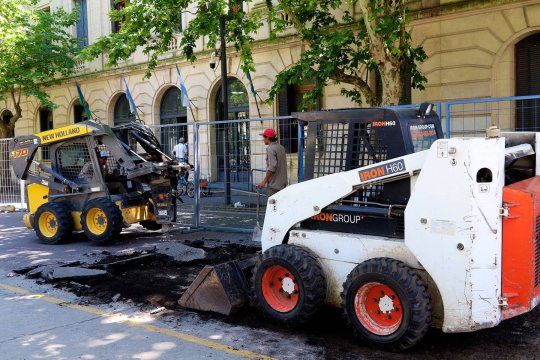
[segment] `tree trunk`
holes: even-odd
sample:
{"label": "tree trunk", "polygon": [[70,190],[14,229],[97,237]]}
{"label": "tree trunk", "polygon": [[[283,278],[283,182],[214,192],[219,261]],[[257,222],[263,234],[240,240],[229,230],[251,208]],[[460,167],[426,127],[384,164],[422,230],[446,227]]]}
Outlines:
{"label": "tree trunk", "polygon": [[381,67],[382,96],[381,101],[383,105],[399,105],[402,96],[403,90],[403,80],[399,68],[396,68],[388,63]]}
{"label": "tree trunk", "polygon": [[363,14],[363,19],[370,42],[370,52],[377,65],[381,78],[382,88],[381,105],[399,105],[402,93],[402,80],[400,72],[401,68],[401,60],[397,57],[392,55],[387,49],[386,45],[381,37],[376,33],[377,23],[377,19],[369,15],[370,11],[369,0],[359,0],[358,3]]}
{"label": "tree trunk", "polygon": [[10,127],[9,123],[5,123],[2,118],[1,120],[0,118],[0,139],[6,138],[10,138],[14,136],[14,129]]}
{"label": "tree trunk", "polygon": [[18,120],[22,117],[22,109],[20,105],[21,97],[21,93],[20,89],[17,97],[16,94],[15,88],[12,88],[10,94],[14,105],[15,113],[8,122],[6,122],[0,118],[0,138],[10,138],[15,136],[15,125]]}

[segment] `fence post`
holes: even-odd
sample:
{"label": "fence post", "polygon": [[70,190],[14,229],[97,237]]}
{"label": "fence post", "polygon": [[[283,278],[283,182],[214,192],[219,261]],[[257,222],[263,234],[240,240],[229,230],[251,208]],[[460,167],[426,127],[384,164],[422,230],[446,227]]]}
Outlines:
{"label": "fence post", "polygon": [[193,222],[195,228],[200,227],[200,172],[199,149],[200,144],[199,135],[199,124],[195,122],[194,127],[194,180],[194,185],[195,192],[194,197],[195,203],[194,207]]}
{"label": "fence post", "polygon": [[24,179],[19,181],[20,185],[20,197],[21,201],[20,206],[21,209],[25,209],[26,207],[26,200],[25,187],[25,183]]}
{"label": "fence post", "polygon": [[304,130],[302,122],[299,120],[297,120],[298,130],[298,181],[299,183],[304,181],[304,147],[303,140]]}
{"label": "fence post", "polygon": [[446,138],[451,138],[451,108],[452,102],[447,102],[445,105],[445,109],[446,127]]}

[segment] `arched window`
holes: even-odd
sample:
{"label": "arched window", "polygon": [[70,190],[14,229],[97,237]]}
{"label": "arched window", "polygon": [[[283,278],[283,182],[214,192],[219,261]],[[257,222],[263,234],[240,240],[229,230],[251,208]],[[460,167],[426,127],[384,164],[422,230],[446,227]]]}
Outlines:
{"label": "arched window", "polygon": [[114,126],[119,125],[128,122],[137,120],[136,119],[135,115],[131,113],[128,100],[125,94],[122,94],[118,99],[115,105],[114,110]]}
{"label": "arched window", "polygon": [[[11,111],[6,109],[0,115],[0,121],[7,125],[10,121],[12,119],[13,115]],[[7,137],[12,137],[15,135],[12,133],[7,135],[9,136]]]}
{"label": "arched window", "polygon": [[[176,87],[170,87],[165,93],[160,105],[160,124],[182,124],[187,122],[187,109],[182,104],[181,91]],[[166,153],[170,155],[172,152],[172,148],[178,143],[180,138],[184,138],[187,142],[188,138],[188,131],[187,126],[174,126],[176,127],[164,128],[167,130],[161,132],[161,143]]]}
{"label": "arched window", "polygon": [[78,123],[87,120],[85,111],[84,107],[79,104],[75,104],[73,108],[73,113],[74,119],[73,117],[74,123]]}
{"label": "arched window", "polygon": [[244,119],[249,118],[249,100],[247,90],[241,81],[233,77],[228,77],[228,116],[222,116],[221,86],[218,90],[215,101],[215,107],[216,111],[215,118],[218,123],[215,125],[216,133],[216,144],[218,175],[220,181],[224,181],[225,157],[224,149],[225,142],[227,142],[229,153],[228,159],[231,176],[231,181],[242,182],[248,181],[250,174],[250,144],[249,123],[245,122],[229,124],[218,124],[225,118],[229,120]]}
{"label": "arched window", "polygon": [[[529,36],[518,43],[515,48],[516,72],[516,96],[536,95],[540,95],[540,33]],[[517,118],[516,125],[516,130],[536,131],[540,129],[540,100],[530,100],[518,101],[516,105],[517,109],[516,114]]]}

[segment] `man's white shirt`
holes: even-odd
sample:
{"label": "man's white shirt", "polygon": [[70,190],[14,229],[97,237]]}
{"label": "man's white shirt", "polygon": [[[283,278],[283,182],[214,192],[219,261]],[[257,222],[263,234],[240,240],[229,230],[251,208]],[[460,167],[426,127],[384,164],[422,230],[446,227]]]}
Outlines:
{"label": "man's white shirt", "polygon": [[173,149],[174,150],[176,159],[180,160],[181,161],[187,161],[188,157],[188,148],[187,144],[182,143],[178,143],[180,144],[175,145]]}

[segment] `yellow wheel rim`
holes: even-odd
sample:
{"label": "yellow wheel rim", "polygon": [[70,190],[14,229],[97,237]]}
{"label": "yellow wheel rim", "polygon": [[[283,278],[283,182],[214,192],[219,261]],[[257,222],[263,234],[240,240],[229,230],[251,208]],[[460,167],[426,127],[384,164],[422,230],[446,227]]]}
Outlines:
{"label": "yellow wheel rim", "polygon": [[102,235],[106,231],[107,227],[107,217],[105,213],[102,209],[98,208],[91,208],[86,215],[86,224],[89,231],[95,235]]}
{"label": "yellow wheel rim", "polygon": [[58,231],[58,220],[56,215],[49,211],[45,211],[40,215],[38,224],[40,232],[47,238],[51,238],[55,236]]}

